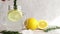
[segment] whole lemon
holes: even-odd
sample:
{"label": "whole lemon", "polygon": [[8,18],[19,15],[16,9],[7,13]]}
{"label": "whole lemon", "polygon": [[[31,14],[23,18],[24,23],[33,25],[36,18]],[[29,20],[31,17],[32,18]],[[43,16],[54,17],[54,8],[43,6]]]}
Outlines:
{"label": "whole lemon", "polygon": [[29,18],[27,19],[26,19],[25,23],[24,23],[27,29],[29,29],[33,30],[37,29],[38,25],[38,21],[34,18]]}

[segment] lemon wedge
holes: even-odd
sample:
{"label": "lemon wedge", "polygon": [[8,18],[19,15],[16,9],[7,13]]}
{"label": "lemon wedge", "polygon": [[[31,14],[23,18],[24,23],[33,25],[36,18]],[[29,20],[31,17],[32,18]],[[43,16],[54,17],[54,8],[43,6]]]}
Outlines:
{"label": "lemon wedge", "polygon": [[12,10],[10,11],[9,11],[8,15],[8,19],[14,22],[18,21],[22,16],[22,12],[17,10]]}
{"label": "lemon wedge", "polygon": [[38,27],[39,29],[43,29],[47,28],[48,25],[46,21],[44,20],[40,20],[39,23]]}

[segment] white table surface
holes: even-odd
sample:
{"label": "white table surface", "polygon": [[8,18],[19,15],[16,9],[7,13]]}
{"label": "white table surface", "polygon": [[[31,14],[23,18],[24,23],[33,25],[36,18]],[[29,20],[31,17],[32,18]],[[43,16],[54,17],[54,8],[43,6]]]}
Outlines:
{"label": "white table surface", "polygon": [[22,30],[22,34],[60,34],[60,31],[59,30],[55,30],[47,32],[46,32],[39,30],[33,30],[35,31],[29,30]]}

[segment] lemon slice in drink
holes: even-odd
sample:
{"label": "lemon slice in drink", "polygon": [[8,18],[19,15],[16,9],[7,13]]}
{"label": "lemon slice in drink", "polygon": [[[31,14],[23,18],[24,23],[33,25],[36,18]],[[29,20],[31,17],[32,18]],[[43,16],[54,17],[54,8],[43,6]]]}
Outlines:
{"label": "lemon slice in drink", "polygon": [[39,29],[43,29],[47,28],[48,25],[46,21],[44,20],[40,20],[39,23],[38,27]]}
{"label": "lemon slice in drink", "polygon": [[13,10],[9,11],[8,15],[8,19],[15,22],[16,21],[18,21],[22,16],[22,12],[17,10]]}

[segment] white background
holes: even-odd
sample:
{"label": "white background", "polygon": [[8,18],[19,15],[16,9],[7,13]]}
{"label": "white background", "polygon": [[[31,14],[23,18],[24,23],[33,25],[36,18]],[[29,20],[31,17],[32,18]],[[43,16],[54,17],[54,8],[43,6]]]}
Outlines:
{"label": "white background", "polygon": [[[60,22],[59,24],[60,20],[59,22],[60,18],[59,15],[60,17],[60,0],[17,0],[17,5],[22,7],[22,12],[24,12],[24,16],[20,21],[16,22],[12,22],[7,19],[7,15],[9,11],[8,10],[8,5],[12,6],[13,4],[13,0],[10,1],[6,0],[6,2],[2,2],[1,1],[1,0],[0,1],[0,5],[1,3],[3,4],[1,5],[0,6],[1,6],[3,7],[0,7],[0,24],[1,22],[0,27],[1,29],[0,30],[5,30],[3,29],[10,30],[16,30],[20,31],[21,28],[23,28],[23,24],[22,26],[24,20],[27,18],[32,17],[36,18],[38,21],[42,19],[46,20],[47,22],[48,20],[48,24],[51,25],[59,25],[60,27]],[[58,17],[58,18],[57,19],[57,17]],[[56,19],[55,20],[55,18],[56,18]]]}

